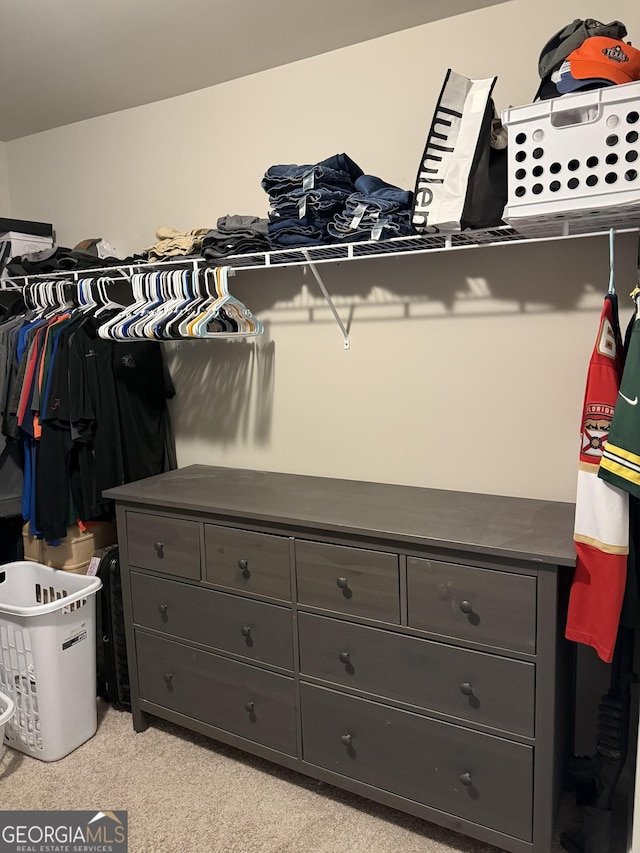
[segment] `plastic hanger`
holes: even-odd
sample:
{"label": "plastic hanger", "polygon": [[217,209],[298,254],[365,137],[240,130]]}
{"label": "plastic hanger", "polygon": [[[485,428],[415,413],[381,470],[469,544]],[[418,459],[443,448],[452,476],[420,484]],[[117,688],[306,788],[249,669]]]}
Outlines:
{"label": "plastic hanger", "polygon": [[[120,312],[97,328],[100,337],[115,340],[176,340],[188,338],[242,337],[260,335],[264,330],[263,325],[242,302],[230,294],[228,288],[229,267],[201,268],[194,261],[193,270],[186,269],[133,274],[131,280],[134,302],[125,308],[109,302],[109,306],[121,308]],[[99,311],[106,305],[98,303],[90,285],[82,281],[81,302],[85,308],[99,304]],[[105,281],[100,281],[101,303],[108,302],[104,288]]]}
{"label": "plastic hanger", "polygon": [[49,319],[54,317],[59,313],[68,311],[75,306],[65,292],[65,288],[70,286],[71,282],[63,280],[52,280],[48,281],[40,282],[38,287],[41,316],[44,319]]}
{"label": "plastic hanger", "polygon": [[112,284],[114,280],[108,277],[105,276],[97,278],[96,285],[98,291],[99,303],[95,315],[97,317],[107,311],[124,308],[121,304],[111,300],[108,294],[108,290],[107,285]]}
{"label": "plastic hanger", "polygon": [[132,304],[126,307],[118,314],[108,320],[98,328],[98,335],[103,338],[115,340],[122,339],[117,335],[116,330],[138,311],[145,303],[145,298],[143,286],[144,273],[134,273],[131,278],[132,292],[134,300]]}
{"label": "plastic hanger", "polygon": [[191,323],[204,309],[208,305],[217,297],[217,293],[210,290],[210,287],[216,282],[212,282],[211,277],[214,271],[209,268],[199,268],[195,271],[194,280],[194,286],[195,298],[192,303],[182,313],[178,320],[176,332],[179,338],[187,338],[192,337],[189,331],[189,327]]}
{"label": "plastic hanger", "polygon": [[[202,305],[199,311],[194,314],[186,325],[186,334],[191,337],[203,337],[207,330],[207,322],[219,332],[228,331],[229,327],[220,316],[220,309],[226,300],[227,295],[226,288],[223,283],[223,275],[221,266],[216,268],[204,270],[205,288],[210,298]],[[199,324],[203,333],[198,333]]]}
{"label": "plastic hanger", "polygon": [[182,299],[179,305],[175,308],[173,316],[162,326],[162,340],[179,340],[183,338],[180,328],[182,321],[191,314],[195,306],[200,304],[204,301],[203,289],[200,282],[201,272],[194,262],[192,270],[185,270],[181,279],[182,293]]}
{"label": "plastic hanger", "polygon": [[192,270],[183,270],[176,274],[175,284],[176,284],[177,301],[172,310],[171,314],[157,324],[155,331],[158,338],[162,340],[169,340],[176,336],[180,337],[176,329],[174,333],[174,327],[177,319],[194,303],[195,297],[195,291],[193,285],[193,280],[198,274],[197,266]]}
{"label": "plastic hanger", "polygon": [[85,278],[78,280],[77,285],[79,309],[81,313],[88,313],[92,311],[98,306],[93,292],[93,279],[88,278]]}
{"label": "plastic hanger", "polygon": [[162,285],[166,274],[163,270],[157,272],[149,273],[144,277],[143,287],[146,299],[140,307],[136,315],[122,324],[121,331],[124,339],[145,339],[144,329],[145,325],[153,315],[154,310],[163,304],[163,294]]}
{"label": "plastic hanger", "polygon": [[165,300],[149,314],[148,320],[143,325],[144,335],[148,338],[158,340],[162,339],[161,331],[170,319],[185,301],[184,294],[184,279],[190,273],[186,270],[173,270],[165,273],[161,279],[161,289]]}
{"label": "plastic hanger", "polygon": [[[230,294],[228,288],[228,277],[230,268],[226,265],[214,269],[215,292],[217,296],[188,326],[189,334],[194,337],[203,338],[256,336],[265,330],[259,320],[249,311],[244,304]],[[228,328],[221,328],[215,325],[222,319],[228,322],[230,317],[237,324],[238,330],[234,332]]]}
{"label": "plastic hanger", "polygon": [[159,271],[141,275],[141,298],[135,306],[133,311],[120,322],[116,324],[112,332],[116,340],[140,340],[145,339],[141,330],[144,323],[148,320],[150,312],[163,302],[160,286],[160,276],[163,274]]}

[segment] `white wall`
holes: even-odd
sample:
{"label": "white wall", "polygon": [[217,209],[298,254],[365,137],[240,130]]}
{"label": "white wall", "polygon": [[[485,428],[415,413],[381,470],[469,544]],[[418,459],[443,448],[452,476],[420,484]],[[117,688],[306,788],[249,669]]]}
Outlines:
{"label": "white wall", "polygon": [[9,176],[7,150],[7,146],[5,142],[0,142],[0,217],[9,217],[11,212],[9,186]]}
{"label": "white wall", "polygon": [[[608,277],[607,240],[602,238],[364,262],[322,269],[344,317],[351,317],[352,349],[344,352],[337,326],[317,295],[316,284],[301,269],[265,273],[239,272],[232,289],[267,323],[267,335],[255,343],[188,342],[167,352],[178,391],[173,409],[180,465],[198,462],[565,500],[574,499],[578,431],[585,374]],[[515,0],[350,47],[169,100],[8,142],[12,212],[17,217],[54,222],[60,244],[71,245],[86,237],[102,236],[125,254],[152,245],[158,224],[185,230],[214,225],[218,216],[230,213],[266,215],[269,202],[259,183],[266,168],[273,163],[311,163],[344,150],[366,171],[411,189],[442,80],[448,66],[470,77],[499,76],[494,96],[498,109],[530,101],[537,88],[537,57],[547,38],[575,17],[618,18],[626,22],[632,40],[640,38],[640,10],[636,3],[568,0]],[[617,255],[621,294],[635,278],[635,243],[620,237]],[[632,306],[622,298],[625,320]]]}

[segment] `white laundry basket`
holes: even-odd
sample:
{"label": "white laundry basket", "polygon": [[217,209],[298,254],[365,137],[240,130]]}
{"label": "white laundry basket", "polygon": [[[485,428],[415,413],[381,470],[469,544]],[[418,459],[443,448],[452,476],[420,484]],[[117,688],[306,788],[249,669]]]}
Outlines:
{"label": "white laundry basket", "polygon": [[2,753],[5,727],[8,721],[13,717],[15,709],[15,704],[9,697],[2,693],[0,693],[0,756]]}
{"label": "white laundry basket", "polygon": [[45,761],[54,761],[63,757],[90,738],[97,730],[95,626],[95,594],[103,584],[98,578],[59,571],[35,562],[22,561],[0,565],[0,692],[10,697],[15,705],[15,712],[5,725],[3,743]]}
{"label": "white laundry basket", "polygon": [[508,202],[504,212],[504,220],[517,229],[564,222],[570,224],[572,233],[617,225],[634,225],[640,215],[640,81],[575,93],[503,110],[502,120],[509,133],[508,160]]}

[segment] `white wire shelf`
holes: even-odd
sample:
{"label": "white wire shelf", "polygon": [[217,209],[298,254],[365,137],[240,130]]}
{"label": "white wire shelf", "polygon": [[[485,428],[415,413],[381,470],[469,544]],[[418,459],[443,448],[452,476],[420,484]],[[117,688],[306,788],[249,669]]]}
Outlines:
{"label": "white wire shelf", "polygon": [[326,263],[337,263],[355,260],[466,249],[484,246],[496,246],[504,244],[542,242],[607,235],[613,227],[616,234],[640,231],[640,216],[636,225],[625,222],[618,227],[610,226],[597,228],[585,220],[527,225],[526,229],[517,230],[509,225],[485,230],[407,236],[384,241],[324,245],[273,251],[259,254],[232,256],[223,261],[238,269],[256,269]]}
{"label": "white wire shelf", "polygon": [[591,222],[587,219],[537,223],[530,223],[519,230],[509,225],[483,230],[408,236],[386,240],[310,246],[231,256],[214,261],[193,255],[176,257],[165,261],[151,262],[145,261],[74,270],[62,270],[0,279],[0,289],[34,280],[65,278],[73,280],[98,274],[115,278],[117,272],[128,279],[133,273],[164,268],[183,268],[187,266],[229,266],[236,270],[246,270],[347,262],[353,260],[441,252],[518,243],[532,243],[609,235],[612,227],[616,234],[638,232],[640,228],[640,215],[637,221],[622,220],[618,223],[612,222],[606,225]]}
{"label": "white wire shelf", "polygon": [[129,263],[79,270],[61,270],[53,272],[0,279],[0,290],[19,289],[31,281],[64,279],[74,282],[87,278],[104,276],[106,280],[131,280],[132,274],[161,268],[180,269],[191,266],[195,269],[205,266],[229,266],[232,272],[243,270],[272,269],[305,265],[310,269],[342,333],[344,349],[350,349],[349,327],[343,321],[317,268],[318,264],[339,263],[356,260],[450,251],[518,243],[533,243],[608,235],[612,245],[613,235],[640,231],[640,221],[625,217],[605,223],[597,219],[593,221],[586,217],[579,219],[527,223],[519,230],[509,225],[483,230],[408,236],[384,241],[373,241],[303,247],[251,254],[230,256],[215,262],[199,256],[180,256],[166,261]]}

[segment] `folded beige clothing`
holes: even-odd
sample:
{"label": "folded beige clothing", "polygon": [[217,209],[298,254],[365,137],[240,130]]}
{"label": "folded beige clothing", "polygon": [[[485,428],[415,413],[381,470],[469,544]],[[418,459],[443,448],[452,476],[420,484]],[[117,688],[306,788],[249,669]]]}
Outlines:
{"label": "folded beige clothing", "polygon": [[197,253],[201,245],[203,237],[211,230],[207,228],[197,228],[185,233],[168,226],[159,226],[156,230],[157,243],[147,249],[149,260],[161,260],[180,255],[187,255]]}

